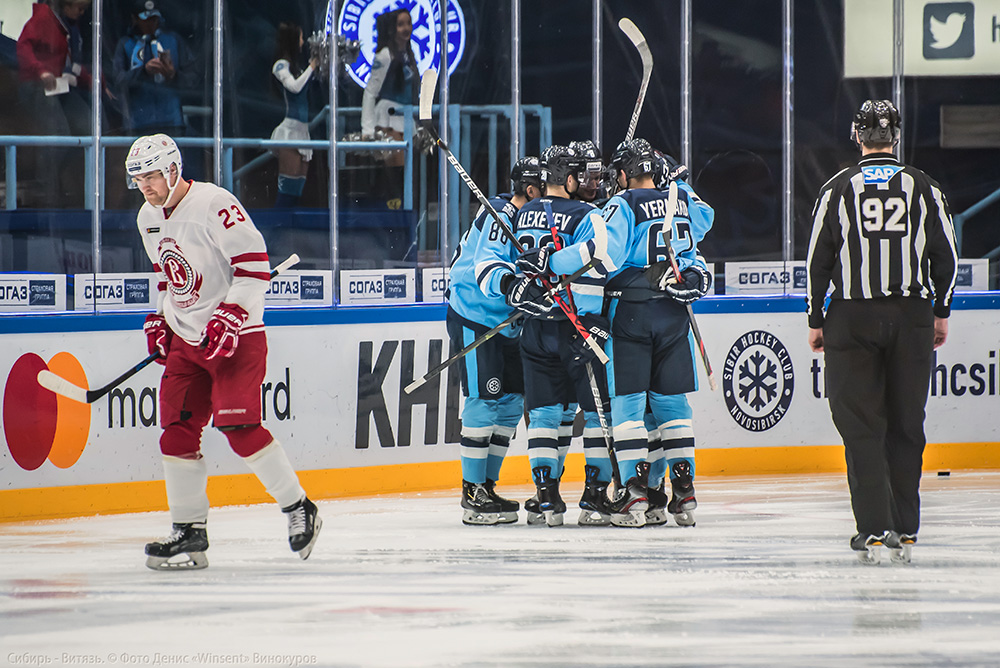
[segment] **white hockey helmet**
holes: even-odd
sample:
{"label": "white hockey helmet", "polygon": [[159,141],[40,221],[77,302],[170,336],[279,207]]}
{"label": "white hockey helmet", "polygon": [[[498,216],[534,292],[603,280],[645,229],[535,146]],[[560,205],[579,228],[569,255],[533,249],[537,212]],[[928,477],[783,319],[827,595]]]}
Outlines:
{"label": "white hockey helmet", "polygon": [[131,145],[125,164],[129,186],[133,189],[138,188],[132,177],[153,171],[160,171],[169,183],[169,168],[171,164],[175,164],[180,178],[182,167],[182,160],[180,151],[175,141],[166,134],[155,134],[148,136],[140,137]]}

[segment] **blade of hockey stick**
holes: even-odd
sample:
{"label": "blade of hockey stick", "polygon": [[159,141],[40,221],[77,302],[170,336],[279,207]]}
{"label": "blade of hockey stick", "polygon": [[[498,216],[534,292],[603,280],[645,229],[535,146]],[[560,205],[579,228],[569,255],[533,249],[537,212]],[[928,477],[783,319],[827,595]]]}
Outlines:
{"label": "blade of hockey stick", "polygon": [[[449,358],[428,371],[424,376],[415,380],[404,388],[404,392],[409,394],[474,350],[518,319],[525,315],[522,311],[515,311],[510,316],[490,330],[481,335],[466,347],[458,351]],[[547,294],[551,296],[563,289],[592,269],[596,262],[592,259],[591,261],[553,286]]]}
{"label": "blade of hockey stick", "polygon": [[[710,387],[713,391],[717,389],[717,384],[711,364],[709,360],[706,348],[692,308],[690,304],[685,304],[691,326],[709,382]],[[671,221],[677,209],[678,190],[676,181],[671,181],[668,192],[668,200],[667,209],[670,215],[664,218]],[[668,254],[674,274],[676,280],[681,280],[681,275],[673,249],[672,244],[668,243]]]}
{"label": "blade of hockey stick", "polygon": [[651,75],[653,64],[651,52],[644,36],[635,24],[629,18],[622,18],[618,24],[620,29],[633,44],[639,53],[642,65],[642,76],[640,88],[626,136],[624,141],[629,141],[633,138],[641,110],[643,106]]}
{"label": "blade of hockey stick", "polygon": [[[46,369],[39,372],[37,379],[39,385],[55,393],[82,403],[92,403],[97,400],[159,358],[159,351],[152,353],[109,383],[100,388],[89,390],[80,387],[68,381]],[[299,262],[299,256],[294,253],[270,271],[270,278],[273,278]]]}

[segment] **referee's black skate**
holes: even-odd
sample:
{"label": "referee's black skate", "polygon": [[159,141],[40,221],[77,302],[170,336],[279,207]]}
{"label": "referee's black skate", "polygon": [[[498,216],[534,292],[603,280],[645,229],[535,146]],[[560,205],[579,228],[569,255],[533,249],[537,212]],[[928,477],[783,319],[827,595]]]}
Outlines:
{"label": "referee's black skate", "polygon": [[916,542],[917,538],[916,534],[899,534],[895,545],[891,544],[886,544],[889,548],[891,560],[896,563],[910,563],[912,547]]}
{"label": "referee's black skate", "polygon": [[629,479],[623,487],[618,489],[611,503],[611,522],[614,526],[625,527],[645,527],[646,519],[645,513],[648,508],[648,477],[650,466],[647,461],[641,461],[636,464],[636,475]]}
{"label": "referee's black skate", "polygon": [[588,526],[608,526],[611,521],[611,514],[610,501],[607,495],[608,482],[599,481],[599,471],[598,467],[586,465],[585,470],[586,479],[584,491],[579,503],[581,509],[578,524]]}
{"label": "referee's black skate", "polygon": [[303,560],[307,559],[311,553],[322,527],[322,520],[318,515],[318,510],[315,504],[305,496],[301,501],[287,508],[282,509],[287,516],[288,522],[289,543],[292,551],[297,553]]}
{"label": "referee's black skate", "polygon": [[518,512],[520,509],[520,502],[502,497],[495,490],[496,481],[487,479],[484,486],[490,498],[500,505],[499,520],[499,524],[516,523],[518,520]]}
{"label": "referee's black skate", "polygon": [[470,525],[497,525],[500,520],[501,505],[490,497],[485,484],[473,483],[463,480],[463,491],[461,503],[463,510],[463,524]]}
{"label": "referee's black skate", "polygon": [[668,512],[672,514],[678,526],[696,526],[693,511],[697,506],[690,464],[688,461],[679,461],[674,464],[672,468],[673,477],[671,479],[672,497],[667,507]]}
{"label": "referee's black skate", "polygon": [[899,541],[897,536],[890,530],[878,535],[866,534],[859,533],[852,537],[850,544],[852,550],[856,551],[860,562],[864,564],[873,565],[879,564],[881,560],[881,552],[880,548],[885,547],[892,549],[899,546]]}
{"label": "referee's black skate", "polygon": [[196,523],[173,523],[172,534],[161,541],[145,544],[146,565],[149,569],[166,571],[175,570],[191,570],[207,568],[208,562],[205,553],[209,546],[205,522]]}
{"label": "referee's black skate", "polygon": [[536,485],[538,504],[538,509],[545,519],[545,523],[550,527],[563,525],[564,515],[566,511],[566,505],[560,496],[559,485],[559,479],[551,477],[551,470],[549,466],[541,466],[532,469],[532,475]]}

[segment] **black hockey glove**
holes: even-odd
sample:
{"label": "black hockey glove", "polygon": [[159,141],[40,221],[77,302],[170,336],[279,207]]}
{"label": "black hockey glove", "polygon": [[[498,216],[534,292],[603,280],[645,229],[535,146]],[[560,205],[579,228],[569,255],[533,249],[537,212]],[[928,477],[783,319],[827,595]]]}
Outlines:
{"label": "black hockey glove", "polygon": [[[591,335],[593,343],[602,349],[606,349],[606,345],[610,337],[610,320],[602,315],[592,313],[581,315],[580,320],[583,327]],[[585,363],[596,359],[595,352],[579,333],[574,331],[570,344],[574,362]]]}
{"label": "black hockey glove", "polygon": [[516,260],[516,267],[527,276],[544,276],[548,274],[549,258],[554,249],[549,245],[546,245],[525,250]]}
{"label": "black hockey glove", "polygon": [[653,290],[667,293],[672,298],[682,304],[690,304],[708,293],[712,282],[711,274],[699,265],[694,265],[681,272],[681,281],[677,283],[672,269],[669,262],[661,262],[650,266],[646,271],[646,275]]}
{"label": "black hockey glove", "polygon": [[554,305],[552,298],[548,296],[547,290],[533,278],[529,277],[516,278],[513,274],[509,274],[501,280],[501,290],[506,294],[506,303],[510,306],[531,315],[539,316],[548,313]]}

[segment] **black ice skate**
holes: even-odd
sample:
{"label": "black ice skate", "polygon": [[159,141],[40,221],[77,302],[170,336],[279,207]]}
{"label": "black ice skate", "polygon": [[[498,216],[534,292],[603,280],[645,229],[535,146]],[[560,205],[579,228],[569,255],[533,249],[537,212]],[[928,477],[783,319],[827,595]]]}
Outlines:
{"label": "black ice skate", "polygon": [[865,564],[872,565],[876,565],[880,563],[881,557],[880,548],[884,546],[892,548],[892,546],[899,547],[899,542],[897,537],[892,532],[886,531],[879,535],[863,534],[856,534],[850,541],[851,548],[857,552],[859,560]]}
{"label": "black ice skate", "polygon": [[585,469],[586,481],[584,491],[579,503],[581,511],[578,521],[578,525],[593,526],[608,526],[611,521],[611,514],[610,501],[607,495],[607,490],[609,483],[598,480],[599,471],[597,467],[587,465]]}
{"label": "black ice skate", "polygon": [[318,510],[315,504],[307,498],[303,499],[292,506],[281,510],[287,515],[288,523],[289,543],[292,551],[297,553],[303,560],[307,559],[311,553],[322,527],[322,520],[318,515]]}
{"label": "black ice skate", "polygon": [[636,475],[629,479],[623,487],[618,489],[611,503],[611,522],[614,526],[625,527],[645,527],[646,519],[645,514],[648,507],[648,477],[650,466],[648,462],[642,461],[636,464]]}
{"label": "black ice skate", "polygon": [[697,507],[690,463],[686,461],[679,461],[674,464],[672,468],[673,477],[671,478],[672,496],[667,508],[668,512],[673,515],[676,522],[679,526],[695,526],[695,519],[692,511]]}
{"label": "black ice skate", "polygon": [[197,523],[173,523],[171,535],[161,541],[145,544],[146,565],[149,569],[166,571],[173,570],[191,570],[207,568],[208,562],[205,553],[209,546],[205,522]]}
{"label": "black ice skate", "polygon": [[655,487],[650,486],[647,491],[648,507],[645,513],[645,526],[658,526],[666,524],[668,519],[668,513],[667,509],[669,501],[669,497],[665,494],[665,481],[661,481],[659,486]]}
{"label": "black ice skate", "polygon": [[545,524],[545,518],[539,506],[539,502],[537,493],[533,496],[525,501],[524,506],[526,513],[527,524],[532,525]]}
{"label": "black ice skate", "polygon": [[911,562],[911,556],[912,546],[917,542],[917,536],[914,534],[899,534],[894,544],[887,543],[890,553],[890,559],[895,563],[903,563],[907,564]]}
{"label": "black ice skate", "polygon": [[537,488],[538,509],[545,519],[545,523],[550,527],[563,525],[566,506],[561,498],[559,490],[559,479],[551,477],[551,469],[547,466],[533,468],[532,473]]}
{"label": "black ice skate", "polygon": [[496,493],[495,489],[496,481],[491,480],[487,480],[484,486],[490,498],[500,505],[499,520],[499,524],[516,523],[518,520],[518,512],[520,508],[519,502],[505,498]]}
{"label": "black ice skate", "polygon": [[463,491],[461,503],[463,510],[463,524],[470,525],[493,525],[498,524],[501,507],[499,503],[491,498],[486,488],[485,484],[473,483],[463,480]]}

